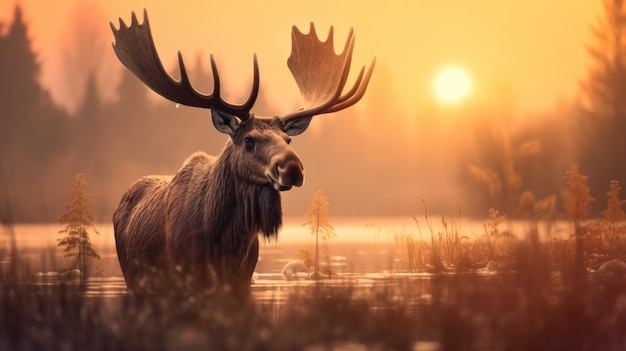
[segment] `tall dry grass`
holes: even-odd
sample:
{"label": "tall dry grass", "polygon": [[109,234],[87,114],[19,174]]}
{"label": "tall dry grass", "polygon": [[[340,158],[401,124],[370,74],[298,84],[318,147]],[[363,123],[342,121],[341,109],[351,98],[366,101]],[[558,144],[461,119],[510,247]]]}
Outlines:
{"label": "tall dry grass", "polygon": [[408,230],[393,233],[396,245],[407,270],[411,272],[428,272],[432,273],[448,271],[469,271],[487,267],[491,269],[510,267],[510,258],[514,248],[515,240],[510,232],[501,230],[501,225],[507,218],[494,209],[490,209],[488,219],[484,224],[484,232],[472,238],[461,233],[461,208],[457,204],[457,216],[453,219],[441,218],[440,226],[436,228],[432,222],[429,206],[427,200],[422,200],[424,211],[424,224],[428,230],[426,234],[423,233],[421,223],[418,217],[413,216],[417,229],[417,235]]}
{"label": "tall dry grass", "polygon": [[[587,271],[596,269],[603,263],[612,259],[626,261],[626,215],[622,207],[626,201],[620,199],[621,188],[616,180],[609,185],[607,206],[600,219],[588,219],[593,202],[587,182],[587,176],[579,172],[578,165],[572,165],[563,176],[568,190],[564,193],[564,206],[561,217],[557,208],[557,198],[553,194],[537,201],[531,193],[523,193],[521,200],[528,216],[525,233],[515,233],[501,229],[507,221],[507,215],[501,215],[497,209],[489,209],[482,234],[470,236],[461,231],[461,210],[457,205],[457,214],[452,220],[442,217],[439,226],[434,226],[427,201],[422,199],[424,210],[423,221],[413,216],[417,231],[408,229],[393,233],[397,250],[401,255],[404,269],[410,272],[470,271],[483,268],[498,271],[535,271],[535,276],[545,276],[545,272],[557,272],[567,281],[584,284]],[[560,218],[568,218],[572,228],[571,236],[566,238],[553,236],[554,223]],[[543,239],[539,233],[544,233]]]}

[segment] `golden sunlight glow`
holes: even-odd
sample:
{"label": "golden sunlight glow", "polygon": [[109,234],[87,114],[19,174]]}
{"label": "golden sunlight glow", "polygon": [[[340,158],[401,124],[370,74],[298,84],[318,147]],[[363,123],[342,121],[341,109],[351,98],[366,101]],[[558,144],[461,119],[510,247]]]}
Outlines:
{"label": "golden sunlight glow", "polygon": [[460,102],[469,95],[471,88],[471,80],[467,71],[463,68],[452,66],[448,66],[441,69],[436,75],[433,82],[433,88],[435,95],[440,102],[445,103],[458,103]]}

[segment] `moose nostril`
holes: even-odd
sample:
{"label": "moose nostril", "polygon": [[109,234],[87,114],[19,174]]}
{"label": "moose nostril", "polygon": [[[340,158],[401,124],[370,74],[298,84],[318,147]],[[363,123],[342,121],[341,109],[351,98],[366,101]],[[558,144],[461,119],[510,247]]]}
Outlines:
{"label": "moose nostril", "polygon": [[298,186],[302,185],[304,176],[303,174],[303,170],[300,163],[292,160],[291,160],[282,164],[281,163],[277,164],[275,168],[277,176],[285,185],[288,184]]}
{"label": "moose nostril", "polygon": [[301,185],[303,181],[303,175],[301,166],[297,163],[293,162],[288,165],[286,172],[288,173],[289,177],[291,180],[292,184],[297,185]]}

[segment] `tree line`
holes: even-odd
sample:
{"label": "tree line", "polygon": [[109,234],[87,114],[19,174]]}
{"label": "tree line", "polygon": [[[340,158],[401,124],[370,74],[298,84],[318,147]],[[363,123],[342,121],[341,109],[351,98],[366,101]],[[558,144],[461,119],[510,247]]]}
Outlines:
{"label": "tree line", "polygon": [[464,150],[459,151],[459,166],[468,172],[459,172],[459,177],[473,179],[473,184],[461,180],[466,198],[475,199],[477,206],[483,214],[490,208],[499,209],[511,216],[522,217],[532,217],[534,213],[549,206],[553,217],[564,216],[562,209],[564,205],[563,175],[572,165],[579,165],[582,173],[588,175],[590,196],[596,200],[597,208],[590,212],[596,217],[610,200],[611,186],[626,183],[626,164],[620,158],[626,150],[626,44],[626,6],[622,0],[602,0],[603,12],[590,29],[593,39],[586,46],[588,54],[588,70],[580,80],[579,89],[572,101],[561,103],[552,111],[527,117],[528,123],[516,121],[507,111],[480,111],[476,123],[467,127],[472,135]]}
{"label": "tree line", "polygon": [[[95,190],[95,216],[100,220],[107,219],[123,191],[130,183],[128,179],[137,179],[148,168],[148,173],[171,172],[180,165],[189,152],[206,146],[207,137],[205,133],[211,122],[199,111],[184,108],[176,109],[174,105],[157,105],[150,101],[147,89],[131,74],[124,70],[120,83],[115,88],[119,97],[115,102],[104,103],[97,84],[95,70],[88,72],[82,96],[75,111],[71,113],[56,104],[39,82],[41,67],[29,37],[27,24],[23,21],[22,10],[19,6],[15,9],[13,21],[0,37],[0,124],[0,146],[2,158],[0,164],[0,184],[7,192],[8,200],[17,221],[55,221],[65,201],[65,193],[71,184],[74,174],[83,173]],[[188,128],[178,128],[182,119]],[[218,150],[221,145],[210,145]],[[167,160],[177,160],[174,164]]]}

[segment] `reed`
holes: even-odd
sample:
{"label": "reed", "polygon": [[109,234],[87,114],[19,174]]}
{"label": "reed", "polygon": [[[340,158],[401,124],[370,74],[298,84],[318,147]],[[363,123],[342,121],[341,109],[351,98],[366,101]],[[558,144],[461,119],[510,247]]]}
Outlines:
{"label": "reed", "polygon": [[428,346],[442,350],[463,349],[467,350],[504,349],[520,350],[587,349],[620,349],[626,342],[623,326],[626,321],[626,311],[623,307],[625,281],[597,281],[599,286],[584,293],[560,288],[558,281],[540,279],[530,282],[523,275],[511,274],[482,276],[445,274],[426,279],[394,279],[367,286],[357,284],[293,286],[285,299],[244,305],[235,304],[226,295],[213,291],[190,291],[173,287],[161,294],[124,296],[113,298],[86,296],[73,284],[59,284],[41,288],[24,281],[3,280],[0,296],[0,349],[13,350],[145,350],[295,350],[353,349],[358,350],[413,350]]}
{"label": "reed", "polygon": [[435,273],[447,271],[469,271],[487,267],[493,268],[497,266],[501,268],[505,265],[510,265],[510,258],[513,251],[515,241],[511,233],[500,229],[501,224],[505,221],[506,216],[501,216],[497,210],[491,208],[488,220],[484,225],[484,233],[473,238],[461,232],[461,208],[457,204],[457,217],[451,220],[442,216],[440,227],[435,227],[431,220],[430,209],[426,200],[421,200],[424,207],[424,223],[428,229],[427,236],[423,235],[419,218],[415,216],[412,217],[417,226],[417,235],[406,229],[401,232],[394,232],[395,243],[407,271],[412,272],[424,272]]}

